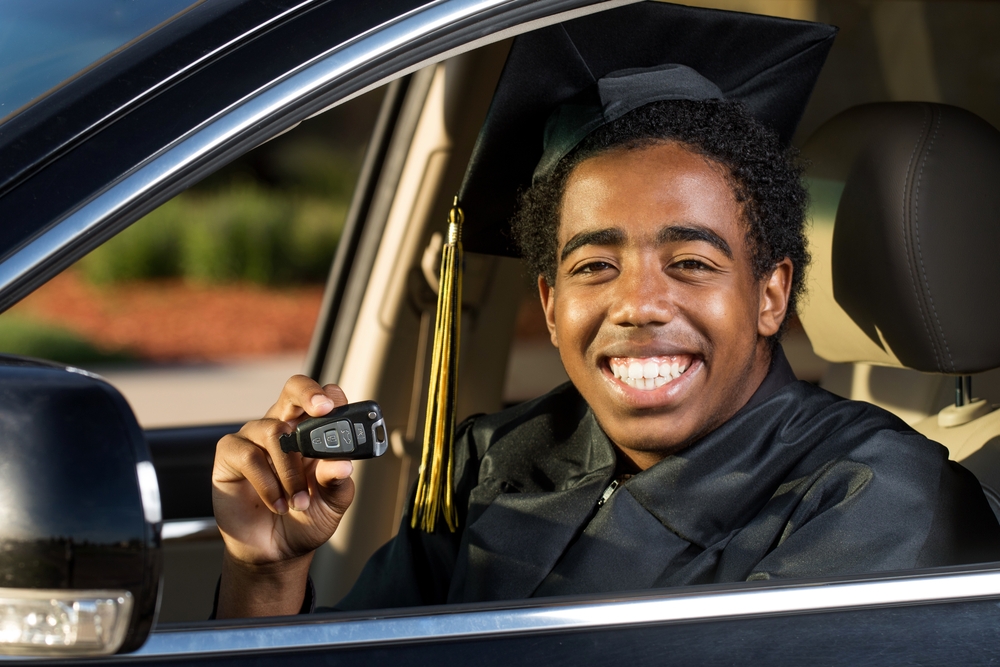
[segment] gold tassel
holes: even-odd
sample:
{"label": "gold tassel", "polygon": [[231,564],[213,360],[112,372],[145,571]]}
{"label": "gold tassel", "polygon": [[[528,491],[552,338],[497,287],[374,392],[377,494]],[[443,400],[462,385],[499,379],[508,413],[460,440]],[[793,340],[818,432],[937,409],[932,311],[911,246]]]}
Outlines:
{"label": "gold tassel", "polygon": [[456,195],[449,217],[448,237],[442,251],[434,341],[431,362],[423,448],[416,495],[411,522],[412,529],[418,527],[429,533],[434,531],[439,511],[452,532],[456,531],[458,520],[452,496],[453,480],[453,445],[456,410],[456,396],[460,335],[462,272],[463,257],[461,232],[464,216]]}

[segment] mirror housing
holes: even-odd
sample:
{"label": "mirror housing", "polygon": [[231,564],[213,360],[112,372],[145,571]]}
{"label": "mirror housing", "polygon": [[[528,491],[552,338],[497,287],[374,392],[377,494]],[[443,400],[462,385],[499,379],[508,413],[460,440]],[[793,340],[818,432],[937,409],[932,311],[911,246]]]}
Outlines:
{"label": "mirror housing", "polygon": [[63,656],[101,655],[135,650],[143,644],[155,620],[162,563],[160,537],[162,519],[157,481],[144,435],[124,397],[106,381],[88,372],[36,360],[0,355],[0,654]]}

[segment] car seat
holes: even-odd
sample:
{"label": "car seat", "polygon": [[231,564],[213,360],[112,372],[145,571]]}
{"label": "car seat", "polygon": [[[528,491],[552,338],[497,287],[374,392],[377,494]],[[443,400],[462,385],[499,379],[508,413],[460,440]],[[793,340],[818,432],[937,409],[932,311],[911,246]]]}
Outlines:
{"label": "car seat", "polygon": [[875,103],[852,108],[827,121],[802,147],[810,198],[809,242],[813,261],[806,278],[806,293],[798,315],[817,355],[833,364],[820,385],[846,397],[873,402],[899,415],[917,430],[947,447],[953,460],[959,461],[977,475],[996,514],[1000,515],[1000,413],[992,403],[1000,393],[1000,273],[1000,132],[975,114],[953,106],[919,102]]}

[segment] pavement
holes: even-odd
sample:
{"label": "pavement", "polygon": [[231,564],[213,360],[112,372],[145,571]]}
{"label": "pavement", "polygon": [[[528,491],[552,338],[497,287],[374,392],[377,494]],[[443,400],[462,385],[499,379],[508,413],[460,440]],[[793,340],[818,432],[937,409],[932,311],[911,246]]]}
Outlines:
{"label": "pavement", "polygon": [[284,383],[290,376],[302,371],[305,354],[295,354],[235,361],[227,363],[143,366],[123,368],[97,368],[91,369],[105,378],[125,396],[143,427],[150,428],[221,423],[237,423],[262,416],[277,398]]}

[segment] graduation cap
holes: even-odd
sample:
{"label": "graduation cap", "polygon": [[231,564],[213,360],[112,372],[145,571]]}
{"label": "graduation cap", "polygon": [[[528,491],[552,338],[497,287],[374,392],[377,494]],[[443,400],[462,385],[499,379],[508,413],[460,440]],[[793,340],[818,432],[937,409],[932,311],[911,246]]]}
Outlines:
{"label": "graduation cap", "polygon": [[[515,37],[450,217],[448,242],[444,245],[422,460],[411,526],[433,531],[440,514],[452,531],[457,527],[457,512],[453,505],[451,459],[455,419],[463,243],[467,250],[490,254],[518,256],[509,228],[520,195],[536,179],[546,177],[588,134],[638,108],[656,101],[725,99],[742,102],[758,121],[775,131],[783,142],[789,144],[837,30],[824,24],[654,2],[646,2],[613,9]],[[470,225],[462,229],[466,214]]]}

